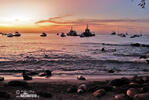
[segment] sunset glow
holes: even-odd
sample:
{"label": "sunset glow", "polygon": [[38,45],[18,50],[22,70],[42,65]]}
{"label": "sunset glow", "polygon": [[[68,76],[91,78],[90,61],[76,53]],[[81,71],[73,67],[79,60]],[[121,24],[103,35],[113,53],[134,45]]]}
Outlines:
{"label": "sunset glow", "polygon": [[[4,31],[13,30],[15,29],[13,28],[18,26],[22,29],[18,28],[21,32],[40,32],[44,31],[51,32],[56,32],[67,31],[71,27],[69,26],[74,26],[76,30],[80,32],[83,31],[86,24],[89,24],[92,29],[96,32],[103,33],[112,32],[110,31],[115,31],[118,29],[115,27],[119,26],[119,28],[122,32],[127,31],[131,32],[133,33],[138,31],[139,30],[143,30],[144,34],[149,32],[147,26],[149,26],[149,15],[148,10],[149,12],[148,4],[145,9],[140,9],[137,5],[138,2],[133,2],[130,0],[111,0],[109,3],[109,0],[55,0],[4,0],[0,0],[0,8],[1,6],[0,13],[0,31]],[[33,28],[38,31],[31,31],[34,29]]]}

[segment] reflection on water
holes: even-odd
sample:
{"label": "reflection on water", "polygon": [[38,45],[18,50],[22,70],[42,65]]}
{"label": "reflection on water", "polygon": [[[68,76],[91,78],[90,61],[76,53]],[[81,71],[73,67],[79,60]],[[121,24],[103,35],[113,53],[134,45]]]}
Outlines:
{"label": "reflection on water", "polygon": [[[149,40],[148,36],[139,37],[137,38],[132,38],[134,39],[128,37],[124,38],[116,36],[110,35],[98,35],[95,37],[86,38],[74,37],[68,37],[62,38],[54,34],[50,34],[49,33],[47,37],[40,37],[40,34],[32,34],[26,33],[28,34],[22,34],[22,36],[21,37],[17,37],[9,38],[4,36],[0,36],[0,70],[21,70],[25,69],[32,70],[39,70],[48,69],[52,70],[55,75],[65,74],[68,75],[89,74],[87,75],[100,74],[110,74],[106,72],[110,69],[114,69],[117,73],[113,73],[116,74],[135,74],[137,73],[144,74],[149,72],[144,72],[141,70],[148,68],[148,64],[146,63],[144,59],[140,59],[138,58],[142,55],[148,55],[149,49],[148,47],[134,47],[130,46],[131,43],[135,43],[148,44]],[[105,48],[105,52],[101,52],[101,48]]]}

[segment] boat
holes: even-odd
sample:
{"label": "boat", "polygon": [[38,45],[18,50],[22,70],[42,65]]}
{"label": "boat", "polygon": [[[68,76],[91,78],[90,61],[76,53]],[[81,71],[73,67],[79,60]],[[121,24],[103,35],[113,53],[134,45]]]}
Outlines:
{"label": "boat", "polygon": [[7,37],[11,37],[15,36],[11,33],[7,34]]}
{"label": "boat", "polygon": [[112,32],[111,35],[116,35],[116,32]]}
{"label": "boat", "polygon": [[70,32],[67,33],[67,36],[78,36],[76,30],[75,32],[71,26]]}
{"label": "boat", "polygon": [[18,32],[14,32],[16,33],[12,36],[20,37],[22,35]]}
{"label": "boat", "polygon": [[62,32],[61,35],[61,37],[66,37],[65,33]]}
{"label": "boat", "polygon": [[44,32],[39,36],[44,37],[46,37],[48,35]]}
{"label": "boat", "polygon": [[88,24],[85,30],[85,32],[84,32],[79,36],[82,37],[91,37],[96,35],[89,31],[91,30],[88,28]]}

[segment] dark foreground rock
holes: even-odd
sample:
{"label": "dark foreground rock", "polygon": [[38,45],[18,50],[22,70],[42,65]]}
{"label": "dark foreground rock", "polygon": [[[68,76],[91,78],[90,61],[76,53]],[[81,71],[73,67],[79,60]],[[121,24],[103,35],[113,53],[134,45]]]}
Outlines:
{"label": "dark foreground rock", "polygon": [[[8,99],[10,98],[10,96],[7,92],[1,91],[0,92],[0,98]],[[1,100],[2,99],[0,99],[0,100]]]}
{"label": "dark foreground rock", "polygon": [[8,84],[8,86],[17,87],[27,87],[28,85],[28,83],[24,81],[19,81],[16,80],[8,82],[7,86]]}
{"label": "dark foreground rock", "polygon": [[52,94],[47,92],[45,92],[41,91],[43,92],[38,92],[37,95],[41,96],[39,97],[48,98],[52,98]]}
{"label": "dark foreground rock", "polygon": [[0,77],[0,81],[4,81],[4,77]]}
{"label": "dark foreground rock", "polygon": [[97,90],[92,94],[96,97],[100,97],[105,95],[106,93],[107,92],[103,89],[98,89],[100,90]]}

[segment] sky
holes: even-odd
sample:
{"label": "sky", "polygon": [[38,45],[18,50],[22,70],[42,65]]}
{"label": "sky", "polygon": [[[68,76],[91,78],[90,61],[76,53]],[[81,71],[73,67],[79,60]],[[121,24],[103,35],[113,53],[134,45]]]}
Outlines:
{"label": "sky", "polygon": [[79,32],[83,32],[86,26],[86,24],[89,24],[89,28],[94,32],[99,33],[109,33],[113,31],[125,32],[136,33],[149,33],[149,0],[147,0],[146,5],[147,3],[146,8],[143,9],[138,6],[137,6],[140,0],[0,0],[0,32],[10,32],[19,31],[25,33],[50,32],[48,33],[67,32],[68,32],[71,26],[73,26],[73,29]]}

